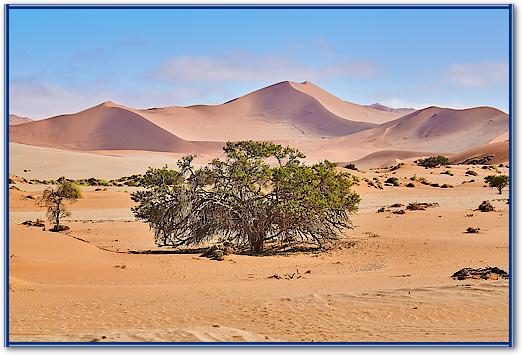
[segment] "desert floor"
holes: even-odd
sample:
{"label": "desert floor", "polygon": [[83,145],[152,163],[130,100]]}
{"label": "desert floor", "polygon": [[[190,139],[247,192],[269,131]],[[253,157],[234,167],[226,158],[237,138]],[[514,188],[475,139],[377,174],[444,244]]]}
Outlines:
{"label": "desert floor", "polygon": [[[135,221],[130,210],[132,188],[110,187],[105,191],[94,191],[95,187],[84,187],[84,197],[71,207],[72,214],[65,223],[72,228],[67,235],[21,225],[22,221],[45,217],[45,212],[26,196],[38,197],[45,186],[21,184],[10,190],[9,253],[9,341],[303,341],[307,342],[334,341],[358,342],[379,341],[507,341],[509,321],[508,280],[453,280],[450,275],[464,267],[497,266],[509,272],[509,215],[506,190],[501,196],[497,191],[483,186],[483,177],[493,173],[478,166],[452,166],[453,176],[439,174],[445,169],[426,169],[407,165],[393,172],[383,169],[353,173],[362,178],[397,176],[401,181],[401,187],[372,188],[362,180],[355,188],[362,196],[360,211],[352,217],[355,228],[346,232],[340,245],[326,252],[307,252],[255,257],[244,255],[226,256],[225,261],[214,261],[195,254],[132,254],[128,252],[158,249],[153,242],[153,234],[144,223]],[[398,208],[386,207],[396,203],[406,204],[414,202],[437,202],[439,206],[420,211],[408,211],[402,215],[391,213]],[[443,189],[414,183],[414,188],[404,187],[414,173],[432,182],[453,184],[454,188]],[[475,210],[483,200],[490,200],[497,211],[485,213]],[[480,227],[478,235],[465,233],[467,227]],[[480,176],[464,176],[468,168],[476,171]],[[384,205],[389,211],[376,213]],[[473,178],[476,182],[461,184]]]}

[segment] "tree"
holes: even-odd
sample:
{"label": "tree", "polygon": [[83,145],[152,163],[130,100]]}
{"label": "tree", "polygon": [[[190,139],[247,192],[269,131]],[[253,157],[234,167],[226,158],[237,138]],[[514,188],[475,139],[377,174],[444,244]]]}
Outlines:
{"label": "tree", "polygon": [[502,194],[502,191],[504,187],[508,186],[509,182],[509,177],[505,175],[489,175],[484,178],[485,182],[489,184],[489,187],[493,188],[497,188],[499,192],[499,194]]}
{"label": "tree", "polygon": [[433,156],[424,159],[420,159],[417,161],[417,165],[427,168],[434,168],[441,165],[447,165],[450,163],[449,159],[443,156]]}
{"label": "tree", "polygon": [[81,198],[81,191],[79,187],[72,182],[68,181],[63,177],[57,180],[57,186],[47,188],[44,192],[40,202],[42,205],[47,207],[47,217],[54,226],[50,231],[60,231],[60,220],[61,218],[69,216],[71,212],[66,209],[65,202],[74,203],[79,198]]}
{"label": "tree", "polygon": [[224,148],[226,156],[224,160],[214,159],[206,166],[195,170],[192,164],[194,156],[186,156],[178,162],[179,171],[171,170],[166,166],[160,169],[149,169],[142,180],[145,190],[132,193],[132,200],[138,203],[132,210],[137,218],[146,222],[155,231],[155,242],[159,245],[181,246],[196,245],[217,237],[222,241],[249,248],[254,255],[262,252],[266,243],[276,241],[290,245],[305,241],[320,246],[338,239],[338,232],[352,227],[348,215],[356,210],[361,197],[350,190],[352,180],[349,174],[336,172],[334,164],[327,161],[307,166],[300,160],[306,157],[298,150],[267,142],[242,141],[238,142],[228,142]]}

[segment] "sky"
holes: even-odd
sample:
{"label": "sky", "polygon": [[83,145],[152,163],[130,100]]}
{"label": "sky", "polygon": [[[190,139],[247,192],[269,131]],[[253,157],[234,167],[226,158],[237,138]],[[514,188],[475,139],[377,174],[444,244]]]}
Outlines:
{"label": "sky", "polygon": [[37,119],[80,111],[108,100],[131,107],[142,108],[198,104],[219,104],[280,81],[310,81],[344,100],[361,104],[381,103],[389,106],[422,108],[431,105],[459,108],[478,106],[492,106],[507,112],[509,103],[509,13],[507,9],[186,9],[29,9],[9,9],[9,75],[10,113]]}

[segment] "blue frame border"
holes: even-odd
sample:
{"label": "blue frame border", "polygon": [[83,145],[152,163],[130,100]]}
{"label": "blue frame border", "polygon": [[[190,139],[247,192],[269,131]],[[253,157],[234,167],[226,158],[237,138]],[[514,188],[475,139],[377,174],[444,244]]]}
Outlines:
{"label": "blue frame border", "polygon": [[[452,5],[430,4],[423,5],[419,4],[321,4],[299,5],[283,4],[279,5],[269,4],[254,4],[250,5],[240,4],[201,5],[189,4],[178,4],[174,5],[156,4],[114,5],[84,4],[73,5],[63,4],[5,4],[4,9],[4,127],[4,262],[4,347],[124,347],[135,346],[139,347],[148,346],[171,347],[240,347],[249,346],[272,347],[343,347],[347,346],[362,347],[413,347],[426,346],[449,347],[514,347],[514,282],[514,206],[513,202],[514,192],[514,130],[514,38],[513,34],[514,4],[477,4],[473,5],[459,4]],[[8,122],[9,112],[9,13],[11,9],[191,9],[348,9],[505,9],[509,10],[509,145],[509,234],[509,342],[503,342],[223,342],[219,343],[213,342],[111,342],[97,343],[75,342],[13,342],[9,340],[9,216],[9,126]]]}

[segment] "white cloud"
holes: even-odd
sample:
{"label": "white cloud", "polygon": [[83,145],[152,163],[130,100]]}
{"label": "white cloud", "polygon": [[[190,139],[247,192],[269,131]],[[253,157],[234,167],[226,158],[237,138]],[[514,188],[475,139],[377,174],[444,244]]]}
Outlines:
{"label": "white cloud", "polygon": [[481,62],[477,63],[457,64],[451,65],[448,71],[449,76],[454,83],[463,87],[476,88],[488,87],[494,84],[507,82],[509,73],[508,64],[504,62]]}
{"label": "white cloud", "polygon": [[186,82],[228,82],[265,81],[274,82],[288,80],[298,81],[324,79],[335,77],[365,77],[375,75],[378,69],[377,65],[371,61],[347,59],[328,63],[320,66],[313,66],[300,61],[284,58],[279,56],[250,54],[243,53],[232,53],[217,57],[190,55],[180,55],[170,59],[154,71],[154,77],[159,79]]}

